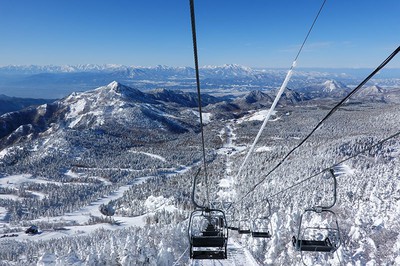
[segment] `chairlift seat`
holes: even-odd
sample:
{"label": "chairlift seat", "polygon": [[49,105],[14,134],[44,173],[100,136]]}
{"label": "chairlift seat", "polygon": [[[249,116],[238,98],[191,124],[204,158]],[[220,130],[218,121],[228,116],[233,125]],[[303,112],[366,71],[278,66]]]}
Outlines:
{"label": "chairlift seat", "polygon": [[292,241],[294,247],[300,251],[322,252],[332,252],[336,250],[336,246],[333,245],[328,237],[321,241],[319,240],[304,240],[298,239],[297,240],[295,236],[293,236]]}
{"label": "chairlift seat", "polygon": [[193,247],[223,247],[225,246],[226,238],[221,236],[193,236],[192,239],[192,243]]}
{"label": "chairlift seat", "polygon": [[194,259],[226,259],[227,255],[225,251],[221,250],[222,251],[214,251],[203,250],[199,251],[192,251],[191,258]]}
{"label": "chairlift seat", "polygon": [[203,231],[202,234],[204,236],[216,236],[220,235],[220,232],[218,231]]}
{"label": "chairlift seat", "polygon": [[247,220],[242,220],[238,222],[240,223],[239,224],[238,233],[241,234],[249,234],[251,233],[251,229],[249,224]]}
{"label": "chairlift seat", "polygon": [[268,231],[266,232],[252,232],[252,237],[265,238],[271,238],[272,236],[270,232]]}
{"label": "chairlift seat", "polygon": [[238,233],[241,234],[250,234],[251,232],[251,230],[249,229],[242,229],[238,228]]}

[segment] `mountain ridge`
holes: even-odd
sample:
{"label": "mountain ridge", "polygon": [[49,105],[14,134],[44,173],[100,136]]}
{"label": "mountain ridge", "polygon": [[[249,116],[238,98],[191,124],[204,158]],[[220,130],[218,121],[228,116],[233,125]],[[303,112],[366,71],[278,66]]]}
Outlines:
{"label": "mountain ridge", "polygon": [[[34,137],[51,128],[53,123],[57,123],[71,129],[104,129],[115,134],[128,134],[133,128],[142,128],[142,132],[150,132],[157,128],[164,130],[169,134],[182,133],[197,129],[197,117],[190,109],[197,110],[198,98],[196,93],[176,90],[159,89],[145,92],[122,84],[117,81],[113,81],[107,85],[83,92],[75,92],[64,98],[56,101],[37,106],[33,106],[23,110],[6,113],[0,116],[0,143],[3,147],[17,142],[27,136]],[[242,96],[237,96],[233,98],[220,97],[204,94],[202,96],[202,104],[205,110],[217,118],[238,118],[250,110],[269,109],[275,97],[275,91],[268,91],[252,90]],[[335,99],[339,99],[348,93],[350,89],[344,84],[331,80],[307,87],[301,90],[286,89],[279,102],[280,106],[291,106],[310,102],[317,102]],[[383,88],[374,85],[367,88],[355,97],[356,102],[397,102],[400,98],[400,91],[387,93]]]}

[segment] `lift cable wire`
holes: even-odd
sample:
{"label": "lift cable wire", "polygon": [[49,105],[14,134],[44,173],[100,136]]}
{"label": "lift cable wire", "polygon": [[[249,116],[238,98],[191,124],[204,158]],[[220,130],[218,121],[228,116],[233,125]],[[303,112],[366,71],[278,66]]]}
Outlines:
{"label": "lift cable wire", "polygon": [[[202,146],[203,159],[206,190],[206,197],[208,208],[210,203],[209,197],[208,182],[207,170],[205,145],[203,125],[202,110],[201,92],[200,87],[199,66],[198,62],[197,41],[196,34],[195,17],[194,4],[194,0],[190,0],[191,25],[192,32],[193,48],[195,68],[196,78],[197,91],[198,97],[198,106],[200,122],[200,126]],[[193,195],[195,191],[195,184],[194,182]],[[196,183],[196,177],[194,181]],[[196,203],[193,203],[199,207]],[[194,195],[193,198],[194,200]]]}
{"label": "lift cable wire", "polygon": [[331,169],[340,165],[345,162],[354,158],[365,152],[369,151],[374,148],[392,139],[400,136],[400,131],[396,133],[362,150],[355,154],[332,165],[331,166],[324,169],[319,172],[304,179],[298,182],[297,182],[290,186],[268,197],[271,198],[275,197],[300,185],[305,182],[310,180],[327,171],[331,170]]}
{"label": "lift cable wire", "polygon": [[185,250],[180,256],[174,263],[172,266],[178,265],[179,261],[182,259],[185,254],[189,249],[190,246],[188,246]]}
{"label": "lift cable wire", "polygon": [[400,45],[396,50],[385,59],[370,75],[366,78],[355,88],[344,98],[329,111],[329,112],[314,128],[302,141],[291,150],[288,153],[278,164],[274,167],[257,183],[243,196],[236,202],[240,202],[256,189],[256,188],[266,180],[268,176],[274,172],[291,154],[306,142],[323,123],[326,120],[342,106],[349,98],[355,94],[377,73],[382,69],[397,55],[400,50]]}
{"label": "lift cable wire", "polygon": [[324,0],[305,38],[289,70],[288,71],[286,76],[267,114],[264,119],[263,123],[259,131],[256,136],[256,137],[247,154],[239,169],[235,179],[237,179],[241,173],[250,156],[254,150],[255,146],[257,143],[267,123],[283,93],[286,88],[289,81],[293,73],[294,68],[296,67],[297,61],[298,58],[311,32],[323,8],[325,4],[326,0]]}

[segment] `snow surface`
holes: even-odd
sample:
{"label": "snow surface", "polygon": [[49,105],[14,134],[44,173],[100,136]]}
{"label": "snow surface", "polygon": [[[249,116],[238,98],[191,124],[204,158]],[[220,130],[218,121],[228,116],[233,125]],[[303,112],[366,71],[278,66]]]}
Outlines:
{"label": "snow surface", "polygon": [[235,180],[232,171],[232,162],[231,157],[247,148],[242,146],[237,146],[235,143],[236,139],[236,135],[234,131],[234,123],[231,122],[226,125],[219,135],[224,144],[222,148],[217,151],[217,153],[222,155],[226,157],[225,169],[225,173],[224,177],[220,179],[219,184],[220,189],[217,193],[218,197],[218,200],[230,202],[236,196],[236,192],[234,188]]}
{"label": "snow surface", "polygon": [[[262,111],[257,111],[250,115],[244,117],[238,120],[239,123],[241,123],[245,121],[264,121],[265,118],[269,111],[270,110],[260,110]],[[270,119],[269,121],[276,121],[280,119],[279,117],[278,117],[274,119]],[[270,114],[272,115],[276,115],[277,111],[274,111]]]}
{"label": "snow surface", "polygon": [[8,176],[0,177],[0,184],[2,187],[9,188],[17,188],[22,184],[27,182],[38,183],[44,183],[42,184],[48,183],[57,184],[61,185],[63,183],[58,182],[45,180],[40,178],[34,177],[30,174],[22,174],[18,175],[12,175]]}
{"label": "snow surface", "polygon": [[9,148],[6,148],[0,151],[0,159],[2,159],[7,155]]}
{"label": "snow surface", "polygon": [[7,214],[7,209],[3,207],[0,207],[0,221],[3,221],[5,218]]}
{"label": "snow surface", "polygon": [[274,149],[273,147],[261,146],[263,147],[259,147],[255,149],[255,152],[259,153],[264,152],[268,152],[274,150]]}
{"label": "snow surface", "polygon": [[[210,113],[202,112],[202,120],[204,124],[207,124],[211,122],[212,114]],[[192,110],[192,113],[196,115],[196,116],[200,118],[200,115],[198,111],[196,111]]]}
{"label": "snow surface", "polygon": [[149,153],[141,151],[130,150],[130,152],[135,153],[143,154],[150,157],[157,159],[161,161],[166,162],[166,159],[163,157],[159,155],[151,153]]}

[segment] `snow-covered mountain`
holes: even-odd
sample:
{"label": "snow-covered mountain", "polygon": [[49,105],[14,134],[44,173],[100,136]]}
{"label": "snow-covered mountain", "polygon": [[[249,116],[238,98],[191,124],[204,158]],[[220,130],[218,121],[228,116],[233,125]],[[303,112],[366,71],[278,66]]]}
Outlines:
{"label": "snow-covered mountain", "polygon": [[[182,76],[188,76],[193,77],[194,73],[193,67],[175,67],[160,65],[150,67],[121,65],[117,64],[82,64],[78,65],[10,65],[0,67],[0,75],[27,75],[49,73],[119,73],[140,73],[145,74],[145,72],[154,74],[159,72],[159,75],[175,77]],[[287,69],[260,68],[252,68],[236,64],[226,64],[221,66],[209,65],[200,67],[201,73],[204,77],[217,76],[220,78],[233,77],[240,77],[258,75],[260,79],[264,75],[270,75],[270,77],[283,76],[287,73]],[[303,79],[309,79],[315,77],[319,77],[327,79],[331,77],[335,79],[350,79],[353,77],[363,77],[371,70],[367,69],[327,69],[311,68],[309,69],[302,69],[296,70],[293,76],[294,78],[299,77]],[[393,78],[397,77],[399,73],[399,69],[388,69],[379,74],[379,78]]]}
{"label": "snow-covered mountain", "polygon": [[328,98],[326,97],[334,98],[338,98],[343,97],[351,90],[346,85],[342,83],[335,80],[326,80],[322,82],[322,83],[309,85],[302,88],[298,89],[298,91],[306,94],[311,98]]}
{"label": "snow-covered mountain", "polygon": [[[172,133],[182,133],[196,128],[196,116],[191,112],[182,112],[179,108],[193,107],[196,101],[191,94],[168,92],[162,92],[144,93],[136,89],[126,86],[114,81],[106,86],[100,87],[94,90],[78,93],[74,93],[67,97],[55,102],[14,112],[8,113],[0,117],[0,140],[2,145],[9,145],[28,136],[33,137],[52,128],[90,129],[95,130],[103,130],[119,135],[128,134],[139,130],[141,135],[147,132],[151,134],[155,129]],[[216,98],[210,96],[206,99],[216,102]]]}
{"label": "snow-covered mountain", "polygon": [[263,107],[270,106],[273,101],[273,98],[269,95],[261,91],[256,90],[258,91],[252,91],[242,97],[240,97],[234,100],[234,103],[244,109],[257,109]]}
{"label": "snow-covered mountain", "polygon": [[62,73],[85,72],[105,72],[124,71],[128,69],[127,66],[111,64],[102,65],[92,64],[86,64],[82,65],[65,65],[61,66],[53,65],[46,65],[42,66],[38,65],[12,65],[0,67],[0,74],[29,74],[52,73]]}
{"label": "snow-covered mountain", "polygon": [[214,77],[223,78],[229,78],[236,77],[234,78],[243,77],[247,77],[255,75],[257,71],[247,67],[235,64],[226,64],[222,66],[205,66],[201,68],[201,74],[208,78]]}
{"label": "snow-covered mountain", "polygon": [[343,84],[341,84],[334,80],[327,80],[322,84],[323,86],[323,91],[326,92],[332,92],[338,90],[345,89],[346,86]]}
{"label": "snow-covered mountain", "polygon": [[[140,127],[140,124],[148,124],[149,130],[163,126],[150,120],[159,116],[162,119],[166,119],[165,122],[168,123],[169,119],[165,118],[164,112],[156,107],[156,101],[139,90],[125,86],[116,82],[112,82],[106,86],[87,92],[73,94],[59,102],[65,109],[64,117],[63,119],[69,128],[96,128],[104,126],[111,121],[115,124],[112,126],[121,125],[124,129]],[[150,116],[150,119],[145,116]]]}
{"label": "snow-covered mountain", "polygon": [[[367,100],[373,102],[385,102],[387,97],[387,94],[383,88],[379,86],[375,85],[374,85],[362,89],[355,97],[355,99],[359,99],[363,101]],[[388,99],[387,99],[388,101],[390,100]]]}
{"label": "snow-covered mountain", "polygon": [[[198,97],[197,93],[193,92],[185,92],[177,90],[160,89],[156,89],[147,92],[147,94],[153,97],[157,100],[160,101],[172,103],[176,103],[177,105],[189,107],[198,107]],[[203,106],[220,102],[220,99],[207,94],[203,94],[201,100]]]}

